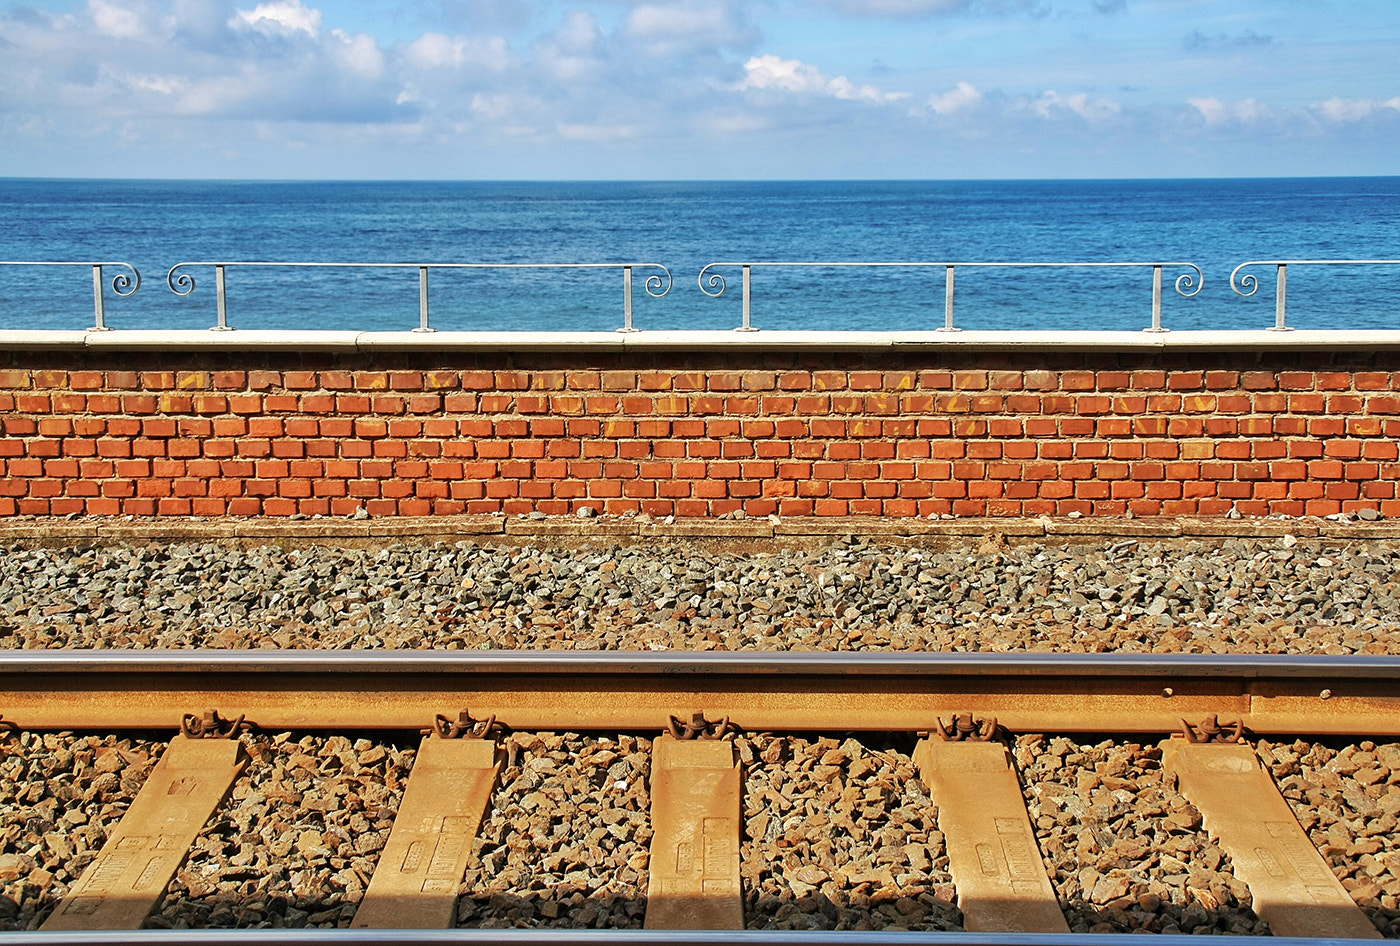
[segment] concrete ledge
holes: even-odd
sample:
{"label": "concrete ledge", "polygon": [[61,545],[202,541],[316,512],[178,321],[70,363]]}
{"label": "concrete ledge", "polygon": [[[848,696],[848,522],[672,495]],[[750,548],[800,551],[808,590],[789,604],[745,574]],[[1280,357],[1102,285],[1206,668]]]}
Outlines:
{"label": "concrete ledge", "polygon": [[635,536],[639,534],[639,523],[632,519],[617,521],[613,520],[581,519],[570,517],[563,517],[556,519],[535,520],[523,519],[510,519],[505,522],[505,535],[524,536],[592,537],[599,536]]}
{"label": "concrete ledge", "polygon": [[1044,523],[1046,535],[1102,536],[1107,537],[1176,537],[1182,535],[1182,526],[1175,519],[1157,520],[1133,520],[1117,519],[1107,520],[1085,519],[1045,519]]}
{"label": "concrete ledge", "polygon": [[1400,522],[1343,523],[1326,521],[1320,527],[1320,536],[1328,538],[1367,539],[1400,538]]}
{"label": "concrete ledge", "polygon": [[691,350],[750,351],[805,350],[1134,351],[1288,351],[1400,349],[1400,330],[1228,330],[1153,332],[1135,331],[941,331],[901,332],[831,331],[640,330],[633,332],[371,332],[324,330],[178,330],[45,331],[0,329],[0,350],[52,350],[247,351],[272,350],[357,351],[646,351]]}
{"label": "concrete ledge", "polygon": [[1043,520],[1034,519],[985,518],[944,520],[911,519],[882,519],[851,517],[837,518],[808,518],[784,520],[774,527],[774,535],[805,536],[980,536],[992,535],[1037,536],[1046,535]]}
{"label": "concrete ledge", "polygon": [[347,520],[331,519],[295,520],[252,519],[238,521],[235,525],[235,538],[246,539],[287,538],[291,539],[314,538],[335,538],[360,539],[369,537],[369,524],[367,520]]}
{"label": "concrete ledge", "polygon": [[502,515],[479,515],[471,516],[433,517],[398,519],[369,519],[368,535],[372,538],[429,535],[478,535],[501,534],[505,533],[506,517]]}
{"label": "concrete ledge", "polygon": [[180,520],[169,521],[159,520],[133,521],[113,520],[97,523],[97,535],[98,539],[132,542],[145,541],[211,541],[234,538],[239,522],[226,520],[212,520],[202,521]]}
{"label": "concrete ledge", "polygon": [[99,526],[96,520],[71,522],[64,520],[41,519],[0,522],[0,541],[10,541],[30,537],[46,540],[67,541],[78,543],[87,540],[96,540],[99,535]]}
{"label": "concrete ledge", "polygon": [[377,541],[425,539],[448,541],[458,537],[500,537],[514,540],[665,539],[791,541],[849,536],[900,539],[1002,536],[1030,540],[1038,538],[1112,541],[1118,538],[1207,539],[1298,537],[1361,540],[1400,539],[1400,521],[1336,522],[1321,520],[1163,518],[1159,519],[973,518],[945,520],[848,517],[738,520],[686,519],[670,523],[634,517],[581,519],[568,515],[537,520],[499,515],[465,515],[461,516],[366,519],[168,519],[146,520],[109,519],[75,520],[41,518],[0,520],[0,542],[35,542],[54,545],[129,542],[199,542],[272,540],[301,542],[348,541],[359,548]]}
{"label": "concrete ledge", "polygon": [[1179,521],[1182,536],[1201,537],[1272,537],[1290,535],[1305,537],[1317,536],[1319,527],[1316,521],[1300,520],[1237,519],[1212,519],[1184,518]]}
{"label": "concrete ledge", "polygon": [[713,520],[679,520],[673,523],[657,522],[644,522],[639,524],[637,535],[664,538],[771,538],[775,533],[775,527],[765,519],[735,521]]}

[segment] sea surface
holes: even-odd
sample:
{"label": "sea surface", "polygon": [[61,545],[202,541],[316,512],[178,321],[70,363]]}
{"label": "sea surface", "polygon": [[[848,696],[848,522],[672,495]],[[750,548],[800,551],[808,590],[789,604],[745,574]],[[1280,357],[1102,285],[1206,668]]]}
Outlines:
{"label": "sea surface", "polygon": [[[641,329],[734,328],[742,315],[739,269],[720,268],[729,286],[719,299],[702,294],[696,276],[712,261],[877,261],[1194,262],[1204,270],[1204,286],[1190,299],[1172,291],[1181,266],[1164,270],[1163,320],[1168,329],[1263,328],[1273,324],[1275,268],[1258,266],[1259,292],[1245,299],[1230,291],[1230,271],[1249,259],[1400,259],[1400,178],[942,182],[682,182],[676,183],[238,182],[0,179],[0,260],[126,260],[140,269],[144,285],[128,299],[106,290],[107,325],[117,328],[208,328],[217,317],[212,266],[186,268],[197,285],[183,298],[167,287],[166,270],[183,261],[462,263],[661,263],[675,279],[664,299],[646,295],[642,266],[634,272],[635,325]],[[1151,269],[962,269],[956,274],[956,324],[967,329],[1142,329],[1151,322]],[[944,269],[850,268],[756,268],[753,272],[753,325],[773,329],[923,330],[944,324]],[[432,325],[451,330],[614,330],[622,325],[622,276],[619,270],[436,270],[429,275]],[[228,319],[235,328],[410,329],[419,325],[417,269],[263,269],[227,268]],[[1363,267],[1293,266],[1288,273],[1288,324],[1301,328],[1400,328],[1400,265]],[[93,323],[91,272],[83,268],[0,267],[0,328],[87,328]]]}

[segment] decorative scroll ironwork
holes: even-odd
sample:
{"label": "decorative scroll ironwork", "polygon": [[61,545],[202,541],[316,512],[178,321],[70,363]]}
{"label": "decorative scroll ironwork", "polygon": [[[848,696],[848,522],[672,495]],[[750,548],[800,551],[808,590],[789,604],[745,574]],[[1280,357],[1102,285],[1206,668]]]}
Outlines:
{"label": "decorative scroll ironwork", "polygon": [[215,268],[216,286],[217,322],[210,330],[227,331],[232,329],[228,322],[226,292],[226,270],[231,267],[254,268],[336,268],[359,269],[404,269],[417,270],[419,278],[419,325],[414,332],[433,332],[429,319],[428,284],[429,270],[554,270],[621,269],[623,276],[624,320],[620,332],[637,331],[633,326],[632,288],[634,269],[656,269],[662,272],[649,274],[644,281],[644,291],[655,299],[664,296],[671,290],[673,280],[669,269],[662,264],[645,262],[620,263],[385,263],[351,262],[187,261],[172,266],[167,275],[167,286],[178,296],[189,296],[196,287],[196,280],[187,272],[176,272],[186,267],[211,266]]}
{"label": "decorative scroll ironwork", "polygon": [[1252,260],[1239,264],[1230,274],[1230,284],[1233,291],[1243,297],[1253,296],[1259,289],[1259,278],[1251,272],[1240,275],[1241,271],[1252,266],[1277,266],[1276,288],[1275,324],[1267,330],[1282,332],[1294,330],[1286,324],[1286,298],[1287,270],[1289,265],[1400,265],[1400,260],[1392,259],[1382,260],[1308,259],[1292,259],[1288,260]]}
{"label": "decorative scroll ironwork", "polygon": [[57,267],[69,267],[74,266],[91,267],[93,279],[95,323],[91,330],[98,331],[108,330],[105,320],[104,289],[104,267],[125,267],[131,274],[117,273],[111,280],[111,289],[117,296],[126,297],[136,294],[141,285],[141,276],[136,267],[130,263],[118,261],[99,262],[95,261],[0,261],[0,266]]}
{"label": "decorative scroll ironwork", "polygon": [[1197,295],[1203,286],[1203,273],[1197,264],[1189,262],[977,262],[888,261],[756,261],[744,262],[727,261],[710,263],[701,268],[697,283],[704,294],[713,298],[721,296],[727,287],[722,273],[710,271],[718,267],[741,267],[743,286],[742,322],[736,331],[755,331],[751,317],[751,270],[757,267],[844,268],[857,267],[880,268],[943,268],[945,272],[945,324],[936,331],[953,332],[961,331],[954,324],[954,295],[955,273],[958,268],[1153,268],[1153,299],[1152,324],[1143,331],[1164,332],[1161,315],[1162,277],[1164,268],[1185,268],[1189,270],[1178,275],[1174,283],[1176,291],[1185,298]]}

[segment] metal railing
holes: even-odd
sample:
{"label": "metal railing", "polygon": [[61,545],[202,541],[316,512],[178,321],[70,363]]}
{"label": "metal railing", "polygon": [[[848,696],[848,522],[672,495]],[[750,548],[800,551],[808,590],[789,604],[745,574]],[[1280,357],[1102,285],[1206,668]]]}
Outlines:
{"label": "metal railing", "polygon": [[120,273],[112,278],[112,289],[118,296],[127,297],[135,294],[141,286],[141,276],[136,267],[129,263],[116,261],[99,262],[89,261],[0,261],[0,266],[51,267],[91,267],[93,283],[95,323],[91,330],[98,331],[108,330],[105,320],[104,287],[104,267],[125,267],[131,274]]}
{"label": "metal railing", "polygon": [[1277,266],[1276,289],[1275,324],[1267,330],[1280,332],[1293,331],[1286,323],[1286,300],[1287,270],[1289,265],[1400,265],[1400,260],[1342,260],[1338,259],[1318,260],[1291,259],[1287,260],[1251,260],[1240,264],[1231,272],[1230,285],[1233,291],[1243,297],[1253,296],[1259,289],[1259,279],[1253,273],[1244,273],[1237,286],[1236,277],[1248,266]]}
{"label": "metal railing", "polygon": [[711,262],[701,269],[698,278],[699,288],[706,295],[716,299],[724,293],[727,284],[719,272],[705,274],[714,267],[742,267],[742,323],[735,331],[757,331],[751,320],[751,269],[759,267],[843,268],[858,267],[881,268],[943,268],[945,272],[945,323],[935,331],[956,332],[962,330],[954,326],[954,297],[955,271],[961,268],[1153,268],[1152,321],[1146,332],[1167,332],[1162,323],[1162,280],[1164,268],[1188,268],[1194,272],[1181,273],[1175,280],[1176,292],[1185,297],[1196,296],[1203,286],[1203,273],[1198,265],[1188,262],[931,262],[808,261],[798,262],[760,261],[740,262]]}
{"label": "metal railing", "polygon": [[[696,278],[703,295],[718,299],[728,289],[724,276],[715,270],[726,266],[740,269],[742,276],[742,320],[736,331],[757,332],[752,320],[752,269],[764,267],[942,269],[944,273],[944,323],[936,332],[961,332],[954,322],[955,273],[960,269],[1054,268],[1059,269],[1151,268],[1152,272],[1152,320],[1144,332],[1168,332],[1162,323],[1163,274],[1166,269],[1185,269],[1173,280],[1176,293],[1187,298],[1199,295],[1204,283],[1201,267],[1191,262],[1027,262],[844,261],[719,261],[706,264]],[[419,323],[414,332],[434,332],[429,315],[429,270],[621,270],[623,278],[623,324],[618,332],[636,332],[633,316],[633,270],[659,270],[645,275],[644,291],[655,299],[668,295],[673,285],[672,273],[664,264],[649,262],[565,263],[431,263],[186,261],[169,268],[166,284],[177,296],[189,296],[197,286],[193,276],[180,270],[190,267],[213,267],[215,276],[217,320],[210,330],[229,331],[226,272],[229,267],[268,268],[417,269],[419,278]],[[1232,269],[1229,285],[1236,295],[1249,298],[1259,291],[1259,277],[1244,270],[1256,266],[1275,266],[1277,275],[1274,332],[1294,331],[1286,322],[1287,276],[1289,266],[1363,266],[1400,265],[1400,259],[1275,259],[1246,261]],[[106,268],[127,269],[109,278],[111,290],[119,297],[131,297],[142,287],[142,275],[133,264],[122,261],[0,261],[0,267],[89,267],[93,276],[94,331],[107,331],[105,308]]]}
{"label": "metal railing", "polygon": [[653,273],[647,276],[644,283],[645,292],[656,299],[665,296],[671,289],[672,277],[668,268],[658,263],[409,263],[319,262],[186,261],[172,266],[167,275],[167,285],[178,296],[188,296],[195,290],[196,282],[189,273],[177,273],[182,267],[210,266],[215,267],[217,320],[211,331],[231,331],[227,314],[226,269],[230,267],[261,268],[343,268],[366,269],[417,269],[419,277],[419,326],[411,331],[425,333],[437,331],[430,326],[428,284],[429,270],[552,270],[621,269],[623,277],[623,297],[624,323],[618,332],[634,332],[633,319],[633,269],[658,268],[664,275]]}

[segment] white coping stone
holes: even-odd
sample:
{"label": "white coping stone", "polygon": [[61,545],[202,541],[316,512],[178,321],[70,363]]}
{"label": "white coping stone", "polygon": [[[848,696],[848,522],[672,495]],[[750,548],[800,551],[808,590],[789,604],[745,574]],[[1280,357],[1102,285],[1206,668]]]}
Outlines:
{"label": "white coping stone", "polygon": [[86,346],[86,338],[91,332],[81,330],[67,331],[39,330],[2,330],[0,334],[0,349],[36,349],[45,350],[82,348]]}
{"label": "white coping stone", "polygon": [[[88,333],[87,347],[97,349],[150,350],[335,350],[356,351],[359,333],[353,331],[255,330],[118,330]],[[0,332],[0,346],[4,341],[4,335]]]}
{"label": "white coping stone", "polygon": [[625,336],[624,347],[630,349],[662,350],[671,349],[716,349],[749,348],[763,350],[846,348],[886,349],[892,347],[894,336],[888,332],[836,331],[797,331],[775,330],[750,331],[728,330],[667,330],[630,333]]}
{"label": "white coping stone", "polygon": [[427,332],[398,331],[394,332],[362,332],[357,337],[358,348],[362,350],[460,350],[464,349],[516,351],[523,350],[596,349],[623,350],[628,333],[612,332],[492,332],[436,331]]}
{"label": "white coping stone", "polygon": [[1389,350],[1400,349],[1400,330],[1232,330],[1153,332],[1043,331],[1002,331],[922,332],[677,330],[624,332],[366,332],[323,330],[136,330],[82,331],[0,330],[0,350],[42,350],[81,349],[177,351],[222,350],[417,351],[632,350],[907,350],[1132,351]]}

